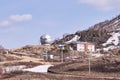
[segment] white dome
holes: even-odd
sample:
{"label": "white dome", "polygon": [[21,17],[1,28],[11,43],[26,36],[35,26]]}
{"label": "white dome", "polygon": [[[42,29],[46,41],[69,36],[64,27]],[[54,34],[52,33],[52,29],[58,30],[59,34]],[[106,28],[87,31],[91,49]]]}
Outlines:
{"label": "white dome", "polygon": [[42,35],[40,38],[41,44],[50,44],[51,42],[51,36],[44,34],[46,35]]}
{"label": "white dome", "polygon": [[46,35],[42,35],[41,38],[46,39],[52,38],[51,37],[51,36],[44,34]]}

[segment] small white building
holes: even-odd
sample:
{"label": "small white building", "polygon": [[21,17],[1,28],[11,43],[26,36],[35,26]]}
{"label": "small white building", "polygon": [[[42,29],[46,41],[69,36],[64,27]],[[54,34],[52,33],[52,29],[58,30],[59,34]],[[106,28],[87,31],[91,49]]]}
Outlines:
{"label": "small white building", "polygon": [[74,50],[76,50],[82,52],[95,52],[95,44],[87,42],[73,42],[71,46],[73,49]]}

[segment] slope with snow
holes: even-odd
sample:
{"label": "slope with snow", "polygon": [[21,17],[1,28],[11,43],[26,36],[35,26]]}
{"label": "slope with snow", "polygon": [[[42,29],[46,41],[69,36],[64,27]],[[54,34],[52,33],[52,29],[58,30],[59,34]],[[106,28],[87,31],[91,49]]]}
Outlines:
{"label": "slope with snow", "polygon": [[76,35],[74,36],[76,37],[74,37],[70,40],[65,43],[77,42],[80,38],[80,36]]}
{"label": "slope with snow", "polygon": [[114,32],[110,35],[113,35],[106,41],[107,42],[102,45],[105,46],[106,46],[110,44],[113,44],[117,46],[120,42],[119,37],[120,37],[120,33],[118,32],[116,33]]}
{"label": "slope with snow", "polygon": [[116,34],[115,32],[111,33],[112,36],[105,42],[107,43],[102,44],[104,47],[111,44],[114,44],[105,48],[103,48],[104,51],[108,51],[108,50],[117,48],[118,47],[120,42],[119,37],[120,39],[120,33],[118,32]]}
{"label": "slope with snow", "polygon": [[39,73],[43,72],[47,72],[49,67],[54,66],[52,65],[41,65],[33,68],[23,69],[23,71],[35,72]]}

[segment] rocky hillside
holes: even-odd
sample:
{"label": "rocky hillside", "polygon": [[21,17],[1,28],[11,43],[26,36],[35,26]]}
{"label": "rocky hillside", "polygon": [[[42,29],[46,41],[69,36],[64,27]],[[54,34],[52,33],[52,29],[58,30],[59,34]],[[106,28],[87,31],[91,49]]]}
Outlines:
{"label": "rocky hillside", "polygon": [[120,29],[120,15],[118,15],[118,16],[110,20],[105,20],[107,21],[101,22],[100,23],[93,25],[95,26],[90,27],[90,29],[99,30],[104,29],[110,32],[113,31],[111,32],[115,31],[119,31]]}
{"label": "rocky hillside", "polygon": [[[54,44],[62,43],[70,40],[74,37],[76,36],[74,35],[77,35],[81,38],[77,41],[84,41],[91,42],[95,43],[97,48],[100,48],[104,46],[102,44],[106,43],[110,37],[115,36],[111,33],[115,32],[113,33],[119,33],[120,29],[120,15],[118,15],[118,16],[110,20],[108,20],[98,23],[93,26],[92,26],[88,29],[83,31],[79,31],[73,34],[66,35],[65,37],[59,40],[55,40]],[[113,44],[115,40],[111,38],[111,42],[108,43],[110,43],[111,46],[113,40]],[[118,34],[117,39],[119,36]],[[107,45],[105,46],[109,46],[108,45],[110,44]],[[119,41],[117,43],[120,41],[116,40]]]}

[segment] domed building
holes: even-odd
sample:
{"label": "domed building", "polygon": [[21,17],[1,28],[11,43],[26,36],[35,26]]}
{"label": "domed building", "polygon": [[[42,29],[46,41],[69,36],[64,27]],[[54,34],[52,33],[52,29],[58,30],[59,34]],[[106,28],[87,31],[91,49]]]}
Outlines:
{"label": "domed building", "polygon": [[51,43],[51,36],[49,35],[44,34],[44,36],[43,34],[40,38],[40,41],[42,45],[50,45]]}

